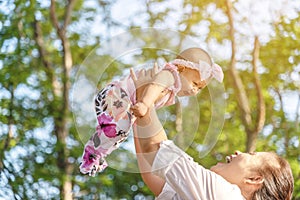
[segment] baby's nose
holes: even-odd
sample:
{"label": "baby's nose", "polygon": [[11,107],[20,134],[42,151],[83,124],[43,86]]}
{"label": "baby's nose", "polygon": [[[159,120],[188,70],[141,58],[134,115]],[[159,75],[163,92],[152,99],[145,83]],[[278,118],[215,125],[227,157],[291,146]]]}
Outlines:
{"label": "baby's nose", "polygon": [[193,93],[198,93],[199,89],[200,88],[194,87],[192,89]]}

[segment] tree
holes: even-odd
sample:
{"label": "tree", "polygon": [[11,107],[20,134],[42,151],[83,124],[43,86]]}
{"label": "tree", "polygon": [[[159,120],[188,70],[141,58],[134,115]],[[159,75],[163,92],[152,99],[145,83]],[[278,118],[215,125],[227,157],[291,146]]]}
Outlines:
{"label": "tree", "polygon": [[237,48],[236,43],[234,21],[232,14],[233,10],[231,0],[227,0],[226,3],[227,14],[229,21],[230,28],[229,29],[229,33],[231,41],[231,59],[229,67],[229,71],[231,76],[237,98],[239,109],[241,112],[241,119],[245,128],[247,136],[246,152],[251,152],[255,151],[256,147],[256,143],[257,137],[264,125],[265,117],[265,104],[262,90],[261,85],[257,71],[257,67],[259,56],[259,51],[260,45],[259,41],[258,36],[254,37],[254,45],[252,56],[253,80],[257,94],[257,105],[253,109],[256,107],[256,120],[252,119],[255,117],[252,114],[250,102],[243,83],[241,78],[236,68],[236,54]]}
{"label": "tree", "polygon": [[[84,64],[98,67],[103,73],[100,79],[93,67],[87,67],[85,80],[89,81],[91,77],[101,81],[90,87],[99,88],[114,77],[121,77],[129,67],[150,61],[167,61],[175,57],[172,53],[181,51],[189,38],[208,51],[225,72],[224,86],[226,90],[223,94],[226,100],[225,115],[220,116],[225,122],[221,133],[212,143],[217,142],[205,157],[201,156],[206,147],[204,143],[206,137],[205,133],[216,120],[212,112],[213,104],[224,103],[220,101],[212,102],[211,96],[213,91],[207,87],[195,98],[185,99],[176,105],[164,109],[159,112],[169,136],[205,167],[209,167],[237,149],[264,151],[274,151],[286,157],[291,164],[295,179],[294,199],[299,199],[300,190],[299,143],[299,29],[299,9],[288,1],[284,4],[277,1],[198,1],[166,2],[158,0],[145,2],[137,1],[137,5],[126,7],[126,1],[112,1],[52,0],[46,1],[22,0],[0,2],[0,52],[0,170],[0,197],[15,199],[69,199],[73,198],[88,199],[125,199],[154,198],[138,174],[111,168],[93,178],[82,175],[78,169],[85,140],[78,132],[78,126],[72,119],[76,108],[81,109],[80,104],[76,104],[70,109],[72,85],[76,80],[76,74]],[[105,50],[105,43],[111,41],[119,32],[126,32],[129,41],[115,48],[89,60],[91,52],[98,53]],[[125,164],[124,154],[129,168],[135,165],[134,155],[123,146],[114,156],[113,165]],[[129,52],[131,59],[121,59],[128,54],[114,55],[121,46],[131,45],[138,40],[141,48],[134,52]],[[85,120],[84,128],[87,140],[94,130],[93,123],[87,119],[94,116],[82,116]],[[270,9],[270,13],[277,18],[259,18],[260,12],[257,6],[262,4]],[[292,111],[287,108],[287,99],[296,99],[288,103],[293,106]],[[143,27],[155,27],[152,32]],[[92,102],[92,95],[84,99]],[[103,68],[108,63],[110,67]],[[118,6],[124,10],[119,11]]]}

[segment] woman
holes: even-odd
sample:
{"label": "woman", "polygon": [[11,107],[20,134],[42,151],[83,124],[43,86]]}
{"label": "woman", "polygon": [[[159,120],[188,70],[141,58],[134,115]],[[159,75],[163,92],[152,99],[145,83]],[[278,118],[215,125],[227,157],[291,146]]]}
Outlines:
{"label": "woman", "polygon": [[[227,157],[227,163],[218,163],[209,170],[194,162],[193,159],[180,149],[171,141],[167,137],[163,128],[157,116],[155,109],[151,108],[146,115],[142,117],[138,117],[136,125],[134,130],[135,134],[135,144],[139,166],[143,179],[148,186],[158,199],[166,199],[209,200],[236,200],[290,200],[292,197],[294,183],[291,169],[287,161],[275,154],[267,152],[247,153],[236,152],[234,154]],[[148,83],[151,78],[150,73],[142,77],[143,81]],[[137,90],[137,102],[144,91]],[[135,80],[137,89],[142,82],[140,77],[139,81]],[[139,114],[133,107],[132,112],[137,115]]]}

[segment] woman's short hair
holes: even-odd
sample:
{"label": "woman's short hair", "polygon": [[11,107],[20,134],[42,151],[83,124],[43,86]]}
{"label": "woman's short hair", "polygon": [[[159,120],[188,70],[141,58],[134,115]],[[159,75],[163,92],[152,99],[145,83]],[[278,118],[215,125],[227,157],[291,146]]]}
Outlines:
{"label": "woman's short hair", "polygon": [[291,200],[293,192],[294,186],[294,181],[291,169],[289,163],[284,159],[274,153],[270,153],[273,158],[266,158],[264,164],[257,171],[264,177],[264,181],[261,188],[256,191],[253,196],[252,200]]}

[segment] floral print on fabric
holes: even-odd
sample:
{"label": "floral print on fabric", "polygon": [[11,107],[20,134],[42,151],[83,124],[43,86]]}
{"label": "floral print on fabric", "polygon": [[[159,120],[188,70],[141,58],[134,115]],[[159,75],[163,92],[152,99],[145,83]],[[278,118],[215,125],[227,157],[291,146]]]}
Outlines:
{"label": "floral print on fabric", "polygon": [[100,147],[95,149],[93,144],[90,139],[90,141],[86,144],[84,151],[84,153],[82,159],[83,161],[80,167],[80,171],[85,174],[87,174],[87,173],[91,176],[95,176],[96,173],[100,171],[103,171],[107,166],[107,165],[106,161],[102,158],[106,151],[107,150]]}
{"label": "floral print on fabric", "polygon": [[95,99],[95,106],[97,118],[98,125],[96,131],[90,139],[86,144],[84,150],[82,158],[82,162],[80,167],[80,171],[85,174],[89,174],[91,176],[95,176],[96,172],[101,172],[107,167],[107,163],[104,158],[117,148],[122,143],[127,139],[130,128],[133,123],[133,119],[130,112],[131,102],[129,97],[125,91],[121,87],[116,85],[110,84],[101,90],[97,95]]}
{"label": "floral print on fabric", "polygon": [[113,123],[113,118],[105,113],[103,113],[97,117],[98,123],[100,127],[100,129],[102,129],[105,135],[110,138],[116,137],[116,123]]}

